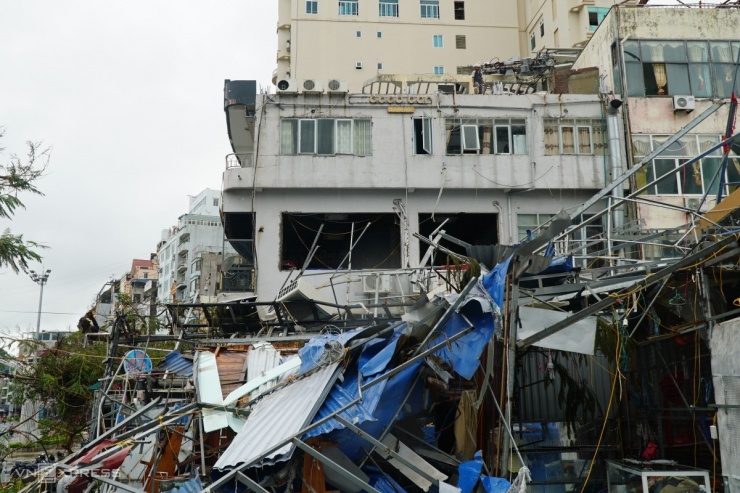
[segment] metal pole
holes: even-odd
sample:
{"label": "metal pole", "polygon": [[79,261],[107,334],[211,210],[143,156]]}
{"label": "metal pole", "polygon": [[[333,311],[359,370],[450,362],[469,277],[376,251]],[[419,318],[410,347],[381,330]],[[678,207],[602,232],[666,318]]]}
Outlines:
{"label": "metal pole", "polygon": [[40,330],[40,323],[42,307],[43,293],[44,286],[48,280],[51,271],[52,270],[48,269],[37,274],[34,270],[29,271],[29,275],[32,281],[40,285],[40,293],[38,310],[37,317],[36,340],[40,339],[39,338]]}
{"label": "metal pole", "polygon": [[42,306],[44,284],[43,280],[40,284],[40,293],[38,309],[37,318],[37,326],[36,330],[37,340],[40,333],[40,325]]}

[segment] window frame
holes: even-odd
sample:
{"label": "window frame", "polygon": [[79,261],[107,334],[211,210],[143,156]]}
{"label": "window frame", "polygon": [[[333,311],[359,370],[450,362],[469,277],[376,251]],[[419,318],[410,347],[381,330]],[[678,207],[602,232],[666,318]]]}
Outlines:
{"label": "window frame", "polygon": [[466,35],[455,35],[455,45],[456,49],[466,49]]}
{"label": "window frame", "polygon": [[444,48],[444,36],[441,34],[434,34],[433,37],[433,47],[436,48]]}
{"label": "window frame", "polygon": [[398,0],[379,0],[379,17],[399,17],[399,7]]}
{"label": "window frame", "polygon": [[433,74],[436,75],[443,75],[445,74],[445,70],[444,66],[433,66]]}
{"label": "window frame", "polygon": [[[280,122],[280,137],[279,154],[285,156],[312,156],[328,157],[342,155],[359,156],[359,157],[372,155],[372,120],[368,118],[282,118]],[[351,122],[349,126],[349,148],[352,152],[347,152],[347,148],[339,149],[340,137],[340,127],[347,122]],[[330,140],[331,146],[331,152],[320,152],[322,145],[326,146]],[[290,126],[290,134],[286,136],[283,128]],[[312,136],[304,138],[304,132],[313,132]],[[329,125],[331,121],[331,131],[327,130]],[[365,128],[360,129],[360,121]],[[358,141],[361,132],[362,142]],[[367,152],[362,152],[363,148]]]}
{"label": "window frame", "polygon": [[343,16],[359,16],[359,0],[339,0],[338,5],[338,15]]}
{"label": "window frame", "polygon": [[318,13],[318,0],[306,0],[306,14],[313,15],[317,15]]}
{"label": "window frame", "polygon": [[439,0],[420,0],[420,15],[422,19],[440,19],[439,4]]}

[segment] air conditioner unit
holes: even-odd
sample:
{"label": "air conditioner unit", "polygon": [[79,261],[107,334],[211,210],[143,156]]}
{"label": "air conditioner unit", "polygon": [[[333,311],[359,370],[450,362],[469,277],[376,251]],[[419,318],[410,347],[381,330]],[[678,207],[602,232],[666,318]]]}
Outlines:
{"label": "air conditioner unit", "polygon": [[328,81],[327,88],[328,92],[337,93],[348,93],[348,81],[332,79]]}
{"label": "air conditioner unit", "polygon": [[362,69],[363,65],[362,62],[356,62],[355,68],[358,69]]}
{"label": "air conditioner unit", "polygon": [[689,113],[695,109],[695,100],[694,96],[688,95],[673,95],[673,108],[674,112],[679,111],[683,111]]}
{"label": "air conditioner unit", "polygon": [[295,80],[289,79],[280,79],[276,85],[278,93],[297,93],[297,85]]}
{"label": "air conditioner unit", "polygon": [[307,93],[323,93],[324,91],[323,81],[314,79],[307,79],[302,82],[301,86],[302,92]]}
{"label": "air conditioner unit", "polygon": [[389,293],[391,290],[391,275],[383,274],[372,273],[363,275],[363,293]]}

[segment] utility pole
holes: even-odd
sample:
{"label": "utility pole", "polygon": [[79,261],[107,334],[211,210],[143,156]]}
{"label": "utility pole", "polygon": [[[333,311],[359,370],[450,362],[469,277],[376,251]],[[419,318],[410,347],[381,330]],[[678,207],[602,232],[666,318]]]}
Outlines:
{"label": "utility pole", "polygon": [[29,275],[34,282],[40,285],[40,293],[38,311],[37,318],[36,339],[39,340],[40,328],[40,322],[42,309],[42,305],[44,285],[47,283],[51,270],[47,268],[47,270],[41,273],[37,273],[33,270],[29,271]]}

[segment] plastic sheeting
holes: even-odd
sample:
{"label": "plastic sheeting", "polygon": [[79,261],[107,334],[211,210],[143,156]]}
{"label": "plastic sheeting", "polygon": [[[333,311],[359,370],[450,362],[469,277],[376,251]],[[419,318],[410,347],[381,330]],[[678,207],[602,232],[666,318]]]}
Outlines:
{"label": "plastic sheeting", "polygon": [[459,312],[454,315],[431,345],[436,345],[468,328],[469,324],[462,315],[466,317],[473,325],[475,329],[460,338],[437,351],[435,355],[447,362],[457,374],[468,380],[473,377],[478,368],[480,355],[493,336],[494,330],[494,313],[484,312],[479,303],[466,303]]}
{"label": "plastic sheeting", "polygon": [[461,489],[461,493],[469,493],[473,492],[479,479],[483,464],[481,450],[475,453],[474,460],[463,462],[458,466],[458,471],[459,477],[457,486]]}
{"label": "plastic sheeting", "polygon": [[309,340],[299,351],[298,355],[301,359],[301,365],[297,374],[302,374],[314,368],[324,361],[325,355],[329,349],[327,346],[331,346],[335,341],[343,346],[348,342],[365,331],[368,327],[363,327],[337,334],[332,333],[322,334]]}

